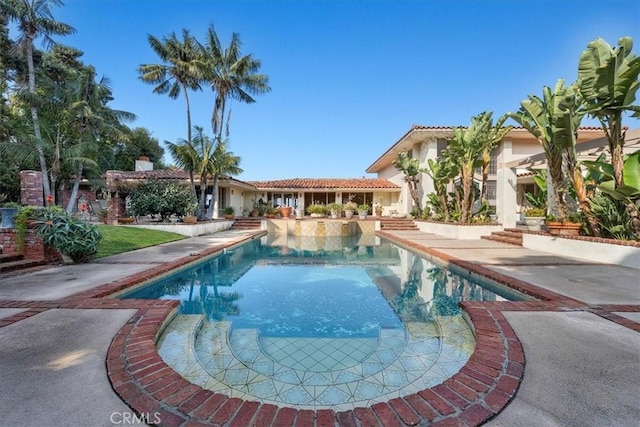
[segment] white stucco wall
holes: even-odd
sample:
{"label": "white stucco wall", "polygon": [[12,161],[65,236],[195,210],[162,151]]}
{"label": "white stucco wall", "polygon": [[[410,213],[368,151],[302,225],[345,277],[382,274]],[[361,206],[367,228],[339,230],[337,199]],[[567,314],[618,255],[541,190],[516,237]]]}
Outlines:
{"label": "white stucco wall", "polygon": [[640,248],[635,247],[586,241],[523,233],[523,247],[534,250],[538,250],[563,256],[574,257],[590,261],[614,264],[640,269]]}
{"label": "white stucco wall", "polygon": [[188,237],[192,237],[209,234],[228,229],[232,226],[233,222],[232,220],[219,220],[212,222],[203,222],[192,225],[188,225],[180,223],[172,224],[165,223],[157,224],[137,224],[125,225],[128,227],[132,227],[157,230],[171,232],[183,235]]}

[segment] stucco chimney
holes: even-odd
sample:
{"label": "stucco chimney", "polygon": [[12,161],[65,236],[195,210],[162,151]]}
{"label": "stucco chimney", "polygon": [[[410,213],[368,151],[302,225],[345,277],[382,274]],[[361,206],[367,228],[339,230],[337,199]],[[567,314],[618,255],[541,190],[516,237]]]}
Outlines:
{"label": "stucco chimney", "polygon": [[135,161],[135,171],[149,171],[153,170],[153,164],[147,156],[140,156],[138,160]]}

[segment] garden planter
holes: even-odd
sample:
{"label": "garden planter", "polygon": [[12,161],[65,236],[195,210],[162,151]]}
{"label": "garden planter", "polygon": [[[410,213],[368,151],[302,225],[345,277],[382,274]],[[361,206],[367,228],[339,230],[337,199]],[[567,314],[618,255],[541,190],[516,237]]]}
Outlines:
{"label": "garden planter", "polygon": [[197,217],[195,216],[186,216],[183,218],[183,222],[186,224],[196,224],[197,222]]}
{"label": "garden planter", "polygon": [[353,210],[347,210],[343,211],[345,212],[345,217],[346,219],[350,219],[352,218],[354,214]]}
{"label": "garden planter", "polygon": [[134,221],[135,223],[135,218],[131,217],[121,217],[123,218],[119,218],[118,221],[121,224],[132,224]]}
{"label": "garden planter", "polygon": [[226,214],[222,216],[224,217],[224,219],[230,220],[234,218],[234,215],[232,214]]}
{"label": "garden planter", "polygon": [[545,221],[545,217],[525,217],[525,222],[529,231],[540,231]]}
{"label": "garden planter", "polygon": [[6,207],[4,208],[0,208],[1,221],[0,225],[0,229],[4,229],[15,228],[14,217],[17,211],[17,208],[11,207]]}
{"label": "garden planter", "polygon": [[580,231],[582,227],[582,223],[562,222],[547,222],[547,230],[551,235],[572,236],[576,236],[580,235]]}
{"label": "garden planter", "polygon": [[287,206],[281,206],[283,207],[279,207],[278,209],[282,218],[288,218],[291,216],[292,208],[293,207]]}
{"label": "garden planter", "polygon": [[358,215],[360,220],[365,220],[367,218],[368,212],[369,211],[360,210],[362,211],[358,211]]}

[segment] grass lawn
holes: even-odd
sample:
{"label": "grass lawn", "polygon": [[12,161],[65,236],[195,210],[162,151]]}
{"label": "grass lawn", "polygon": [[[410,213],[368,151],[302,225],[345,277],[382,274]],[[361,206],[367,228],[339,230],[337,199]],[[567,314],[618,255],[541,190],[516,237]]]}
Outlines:
{"label": "grass lawn", "polygon": [[99,258],[126,252],[138,249],[178,240],[185,239],[186,236],[174,233],[124,226],[102,225],[96,225],[103,237],[98,246],[98,250],[95,258]]}

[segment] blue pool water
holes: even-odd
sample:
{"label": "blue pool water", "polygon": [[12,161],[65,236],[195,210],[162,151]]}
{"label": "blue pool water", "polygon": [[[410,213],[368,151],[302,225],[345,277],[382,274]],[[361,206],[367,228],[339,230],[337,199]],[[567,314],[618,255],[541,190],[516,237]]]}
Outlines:
{"label": "blue pool water", "polygon": [[125,298],[156,298],[180,300],[180,313],[168,324],[157,342],[158,352],[164,361],[187,380],[209,390],[232,397],[303,409],[329,408],[337,412],[409,395],[441,383],[454,374],[467,362],[475,347],[475,339],[458,306],[459,301],[468,299],[488,301],[520,298],[504,287],[471,280],[468,273],[450,271],[440,265],[378,238],[294,238],[282,243],[278,237],[267,236],[237,247],[129,293]]}
{"label": "blue pool water", "polygon": [[464,299],[482,300],[519,299],[518,295],[503,288],[473,281],[407,251],[382,239],[379,245],[359,246],[345,239],[331,245],[334,250],[297,250],[293,241],[290,247],[269,246],[259,240],[255,240],[127,294],[123,298],[144,298],[177,299],[181,301],[181,314],[204,314],[211,320],[227,320],[232,322],[233,328],[253,328],[259,330],[262,336],[283,337],[377,337],[379,329],[402,329],[405,321],[427,321],[434,315],[454,315],[459,313],[458,302]]}

